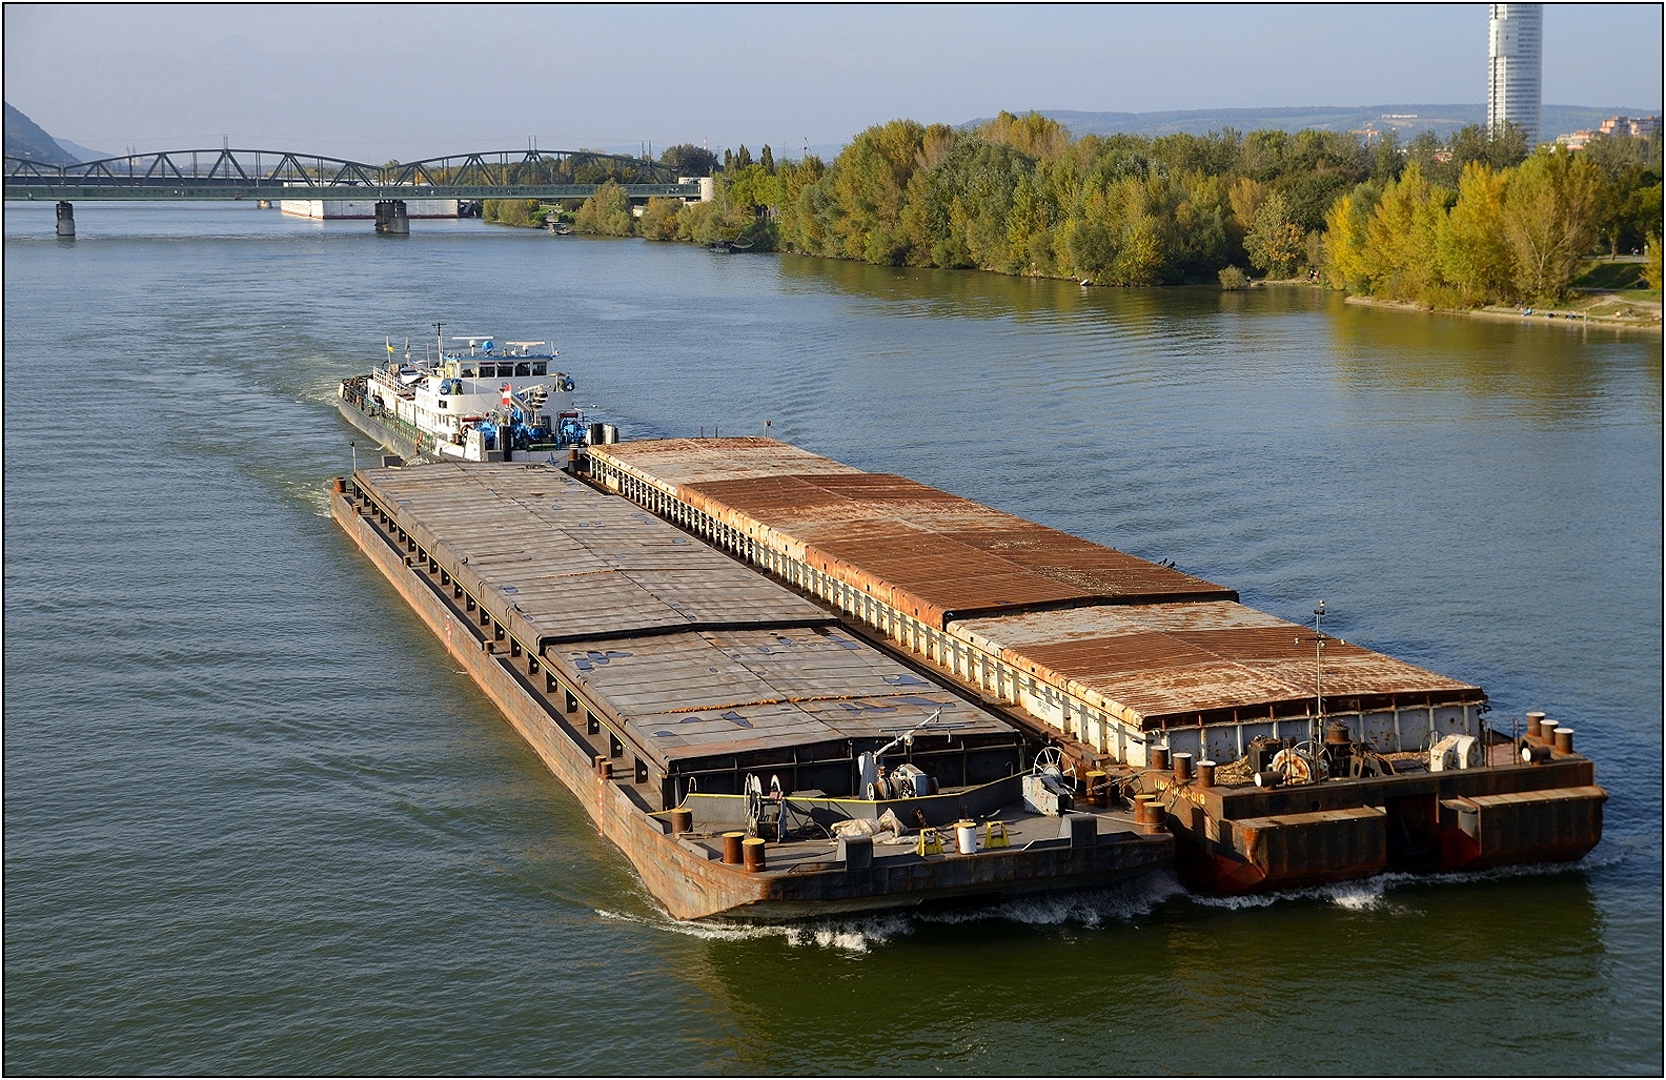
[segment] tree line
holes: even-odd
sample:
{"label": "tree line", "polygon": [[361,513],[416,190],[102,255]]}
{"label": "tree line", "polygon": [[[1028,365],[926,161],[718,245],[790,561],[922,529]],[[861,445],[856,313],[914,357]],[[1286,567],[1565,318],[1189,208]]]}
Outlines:
{"label": "tree line", "polygon": [[722,157],[684,143],[660,157],[684,175],[714,175],[715,199],[698,205],[656,198],[634,217],[622,188],[608,184],[572,214],[575,231],[708,243],[722,242],[879,264],[966,268],[1130,286],[1226,281],[1222,271],[1247,267],[1268,278],[1310,275],[1350,292],[1442,306],[1551,301],[1563,296],[1585,258],[1600,246],[1613,253],[1648,247],[1658,267],[1661,196],[1660,140],[1595,139],[1579,154],[1544,148],[1529,156],[1519,130],[1467,127],[1443,140],[1427,132],[1409,141],[1321,131],[1072,137],[1066,128],[1045,116],[1003,114],[970,130],[898,120],[864,130],[833,160],[778,161],[767,145],[755,160],[745,146]]}

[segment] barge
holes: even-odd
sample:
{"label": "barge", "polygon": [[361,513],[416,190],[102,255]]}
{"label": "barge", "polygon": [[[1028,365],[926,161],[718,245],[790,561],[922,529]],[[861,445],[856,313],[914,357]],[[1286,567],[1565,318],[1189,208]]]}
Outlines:
{"label": "barge", "polygon": [[766,438],[593,443],[569,455],[571,474],[553,464],[436,462],[358,471],[336,482],[331,513],[627,857],[656,901],[675,918],[788,919],[1102,885],[1171,865],[1193,889],[1230,894],[1305,887],[1397,871],[1428,873],[1579,859],[1600,841],[1605,793],[1566,725],[1532,712],[1506,730],[1488,721],[1483,690],[1249,608],[1222,585],[1030,522],[894,475],[871,474]]}
{"label": "barge", "polygon": [[1370,876],[1383,871],[1434,872],[1578,859],[1600,842],[1605,791],[1595,783],[1593,763],[1573,751],[1573,730],[1533,712],[1505,729],[1487,721],[1483,690],[1340,640],[1310,628],[1244,607],[1235,591],[1178,570],[1065,534],[897,476],[867,473],[771,439],[657,440],[591,447],[582,459],[590,479],[837,612],[843,624],[1061,747],[1089,798],[1135,805],[1176,835],[1181,876],[1193,887],[1227,893],[1275,890]]}
{"label": "barge", "polygon": [[1005,897],[1043,890],[1100,886],[1173,864],[1174,836],[1126,808],[1074,799],[1067,765],[1020,725],[923,670],[853,635],[832,613],[614,494],[603,493],[547,463],[439,463],[357,470],[333,485],[332,515],[632,864],[652,896],[672,917],[772,920]]}

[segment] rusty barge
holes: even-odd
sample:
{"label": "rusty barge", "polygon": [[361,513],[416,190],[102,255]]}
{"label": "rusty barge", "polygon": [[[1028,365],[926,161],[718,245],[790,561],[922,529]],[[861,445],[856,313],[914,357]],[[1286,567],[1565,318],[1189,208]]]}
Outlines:
{"label": "rusty barge", "polygon": [[1059,763],[1034,764],[1033,739],[1017,724],[848,632],[831,613],[618,497],[599,492],[549,464],[434,464],[363,470],[335,482],[332,515],[631,862],[654,899],[673,917],[779,920],[1111,883],[1173,862],[1174,838],[1117,807],[1074,808]]}
{"label": "rusty barge", "polygon": [[593,480],[836,611],[845,624],[1063,748],[1089,801],[1126,802],[1176,835],[1182,876],[1195,888],[1231,893],[1282,889],[1368,876],[1387,870],[1434,873],[1580,858],[1600,841],[1606,792],[1595,784],[1593,763],[1573,751],[1573,730],[1531,712],[1513,732],[1486,723],[1483,690],[1248,608],[1231,589],[896,476],[871,474],[770,439],[659,440],[592,447],[583,459]]}
{"label": "rusty barge", "polygon": [[895,476],[870,474],[770,439],[621,442],[574,451],[569,466],[441,463],[358,471],[336,482],[331,513],[629,859],[654,899],[676,918],[784,919],[1105,884],[1172,864],[1193,888],[1232,893],[1299,887],[1400,870],[1427,872],[1579,858],[1600,840],[1604,793],[1566,728],[1533,714],[1520,739],[1488,726],[1482,690],[1244,607],[1233,590]]}

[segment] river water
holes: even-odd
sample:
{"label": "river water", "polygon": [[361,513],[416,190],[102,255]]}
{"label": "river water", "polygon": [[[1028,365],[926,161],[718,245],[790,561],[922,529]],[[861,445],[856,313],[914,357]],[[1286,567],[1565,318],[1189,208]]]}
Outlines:
{"label": "river water", "polygon": [[[1660,1074],[1662,1070],[1662,361],[1660,337],[1361,309],[1314,290],[1106,290],[964,272],[902,270],[418,220],[409,238],[375,237],[368,222],[308,223],[255,207],[82,204],[75,241],[54,238],[52,206],[7,204],[4,225],[4,1066],[9,1073],[1147,1074],[1167,1073]],[[1116,890],[929,917],[891,916],[752,931],[677,926],[658,914],[627,864],[327,517],[325,485],[352,462],[333,387],[409,337],[419,353],[437,321],[451,332],[556,341],[586,402],[630,437],[765,432],[869,470],[896,472],[1238,588],[1248,604],[1299,622],[1324,598],[1327,631],[1488,688],[1498,725],[1535,708],[1567,721],[1610,792],[1604,842],[1577,866],[1426,880],[1396,878],[1252,900],[1197,899],[1163,876]]]}

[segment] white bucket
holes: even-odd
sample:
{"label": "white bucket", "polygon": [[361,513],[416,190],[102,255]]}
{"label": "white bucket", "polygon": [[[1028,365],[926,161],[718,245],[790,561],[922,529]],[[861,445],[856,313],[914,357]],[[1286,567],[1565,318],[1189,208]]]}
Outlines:
{"label": "white bucket", "polygon": [[977,825],[971,821],[958,821],[956,827],[957,849],[961,855],[970,855],[976,853],[978,848]]}

